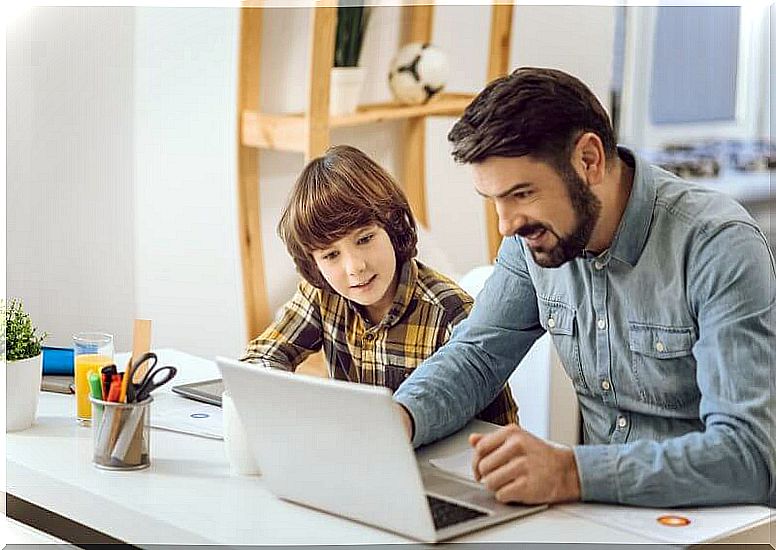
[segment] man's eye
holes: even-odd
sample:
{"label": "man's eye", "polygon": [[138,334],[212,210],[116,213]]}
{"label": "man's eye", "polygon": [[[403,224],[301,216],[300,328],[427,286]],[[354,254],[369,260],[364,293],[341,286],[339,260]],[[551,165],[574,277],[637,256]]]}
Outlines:
{"label": "man's eye", "polygon": [[533,192],[529,190],[525,190],[527,191],[517,191],[511,195],[514,196],[512,197],[519,199],[523,199],[527,198],[533,194]]}
{"label": "man's eye", "polygon": [[367,234],[369,235],[365,235],[358,239],[358,244],[365,244],[372,240],[374,236],[374,234]]}

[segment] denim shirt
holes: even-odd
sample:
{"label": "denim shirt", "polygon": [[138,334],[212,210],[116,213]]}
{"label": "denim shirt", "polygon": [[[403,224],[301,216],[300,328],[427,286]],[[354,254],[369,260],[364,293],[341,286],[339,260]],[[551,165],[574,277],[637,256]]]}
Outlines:
{"label": "denim shirt", "polygon": [[776,502],[776,401],[774,389],[774,312],[776,281],[773,259],[762,232],[743,208],[727,196],[688,183],[659,168],[646,164],[621,147],[619,157],[636,168],[630,198],[609,250],[597,256],[580,257],[553,269],[538,266],[519,237],[504,238],[494,271],[477,298],[471,315],[455,329],[450,341],[425,362],[399,389],[394,398],[408,409],[415,423],[414,445],[421,445],[456,431],[493,399],[535,340],[548,330],[577,393],[583,424],[584,444],[573,448],[580,478],[582,500],[658,506]]}

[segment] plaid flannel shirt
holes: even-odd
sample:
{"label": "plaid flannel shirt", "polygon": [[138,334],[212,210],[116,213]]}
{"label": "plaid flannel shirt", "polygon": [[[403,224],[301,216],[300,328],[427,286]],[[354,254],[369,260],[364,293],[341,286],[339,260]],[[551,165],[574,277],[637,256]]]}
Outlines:
{"label": "plaid flannel shirt", "polygon": [[[399,282],[393,304],[383,319],[376,325],[370,322],[362,307],[329,290],[318,289],[302,279],[294,296],[284,307],[278,319],[249,344],[245,356],[240,360],[292,371],[310,354],[323,349],[330,378],[383,386],[395,391],[414,369],[449,339],[454,326],[468,315],[473,303],[473,299],[452,281],[412,258],[402,266]],[[502,425],[517,421],[517,408],[507,384],[494,401],[478,415],[479,419]]]}

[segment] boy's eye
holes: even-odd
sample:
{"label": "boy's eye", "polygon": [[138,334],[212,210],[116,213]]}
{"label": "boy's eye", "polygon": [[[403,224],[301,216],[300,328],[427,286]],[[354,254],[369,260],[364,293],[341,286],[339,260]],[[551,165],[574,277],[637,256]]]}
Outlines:
{"label": "boy's eye", "polygon": [[338,255],[339,253],[336,251],[332,251],[327,253],[322,256],[322,259],[328,261],[335,259]]}
{"label": "boy's eye", "polygon": [[357,242],[359,244],[365,244],[372,240],[374,236],[374,234],[370,233],[359,238]]}

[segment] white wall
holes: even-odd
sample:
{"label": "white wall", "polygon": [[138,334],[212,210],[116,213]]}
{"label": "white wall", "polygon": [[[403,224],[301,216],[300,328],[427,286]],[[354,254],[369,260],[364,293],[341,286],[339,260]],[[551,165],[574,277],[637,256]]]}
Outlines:
{"label": "white wall", "polygon": [[[224,8],[90,8],[37,9],[9,35],[8,100],[9,215],[8,220],[8,293],[22,296],[58,344],[74,330],[97,327],[117,334],[117,349],[128,349],[133,316],[153,319],[155,346],[173,346],[207,357],[239,354],[245,342],[237,237],[235,174],[237,10]],[[567,69],[587,82],[604,99],[611,69],[614,7],[517,6],[513,32],[512,65],[547,65]],[[470,186],[468,169],[452,164],[445,137],[454,119],[429,120],[427,135],[427,174],[431,238],[447,255],[450,271],[461,273],[487,260],[483,208]],[[261,103],[266,111],[303,110],[307,83],[309,11],[277,8],[266,15],[262,48]],[[436,6],[433,40],[448,53],[453,67],[449,90],[477,90],[484,84],[491,8],[480,6]],[[260,154],[262,224],[265,254],[271,266],[266,281],[272,307],[281,305],[296,281],[292,265],[274,231],[289,188],[304,163],[300,155],[265,151]],[[379,102],[390,97],[385,82],[388,64],[399,43],[400,10],[396,7],[375,8],[361,62],[368,70],[362,100]],[[399,162],[392,145],[402,137],[400,123],[384,123],[364,128],[335,131],[331,141],[358,145],[395,173]],[[75,196],[94,190],[102,200],[90,209],[98,223],[84,223]],[[98,250],[98,268],[82,265],[87,251]],[[34,59],[24,53],[32,42],[49,53]],[[99,289],[98,298],[90,299],[86,283]],[[64,58],[77,44],[84,52]]]}
{"label": "white wall", "polygon": [[243,346],[244,322],[236,213],[236,85],[237,9],[207,8],[135,8],[135,188],[136,298],[137,316],[153,320],[153,339],[156,346],[175,347],[208,357],[238,354]]}
{"label": "white wall", "polygon": [[134,158],[133,37],[134,17],[132,8],[78,8],[44,7],[21,12],[7,31],[6,115],[7,149],[7,295],[22,298],[33,319],[50,335],[49,344],[70,345],[73,331],[100,330],[116,334],[116,347],[127,349],[135,305],[135,258],[132,234],[136,219],[133,207]]}

